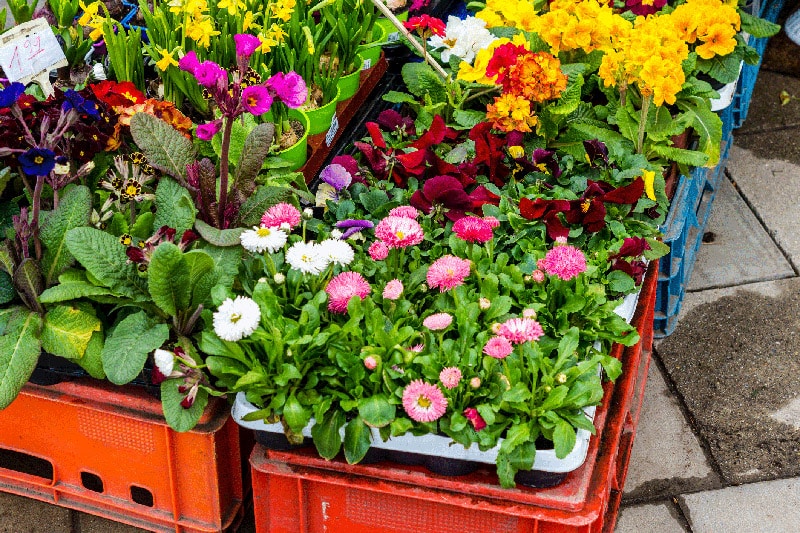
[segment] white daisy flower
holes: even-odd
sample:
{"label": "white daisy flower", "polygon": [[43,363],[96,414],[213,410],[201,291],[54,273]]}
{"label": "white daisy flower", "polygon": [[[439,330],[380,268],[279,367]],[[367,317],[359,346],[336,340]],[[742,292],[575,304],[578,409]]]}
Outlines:
{"label": "white daisy flower", "polygon": [[327,261],[341,266],[345,266],[351,263],[354,258],[354,251],[350,244],[344,241],[335,239],[327,239],[318,244],[319,245],[321,252]]}
{"label": "white daisy flower", "polygon": [[283,247],[287,241],[287,234],[283,231],[274,227],[267,227],[262,225],[260,226],[254,226],[252,230],[245,231],[241,234],[240,239],[242,245],[247,251],[260,253],[267,251],[270,253],[274,253]]}
{"label": "white daisy flower", "polygon": [[259,325],[261,314],[258,304],[250,298],[243,296],[237,296],[236,299],[227,298],[213,315],[213,324],[215,333],[223,340],[234,342],[251,335]]}
{"label": "white daisy flower", "polygon": [[304,273],[319,274],[328,266],[329,261],[322,252],[319,245],[313,242],[296,242],[287,250],[285,260],[291,267]]}
{"label": "white daisy flower", "polygon": [[153,356],[155,365],[163,376],[168,377],[171,375],[174,369],[175,357],[173,353],[159,348],[154,351]]}

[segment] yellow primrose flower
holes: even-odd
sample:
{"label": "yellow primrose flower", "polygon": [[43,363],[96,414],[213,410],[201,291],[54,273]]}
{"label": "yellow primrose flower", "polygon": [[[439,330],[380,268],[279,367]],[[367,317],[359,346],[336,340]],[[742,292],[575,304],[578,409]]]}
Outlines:
{"label": "yellow primrose flower", "polygon": [[736,45],[735,35],[736,31],[732,26],[724,24],[715,24],[709,28],[705,34],[699,35],[699,39],[704,43],[696,48],[697,54],[704,59],[710,59],[718,55],[723,56],[731,53],[734,49]]}
{"label": "yellow primrose flower", "polygon": [[522,96],[516,96],[509,94],[504,94],[495,98],[494,104],[487,105],[486,119],[492,121],[492,127],[505,132],[515,131],[526,132],[532,132],[531,127],[538,125],[538,119],[533,113],[531,106],[531,102]]}
{"label": "yellow primrose flower", "polygon": [[518,145],[508,146],[509,155],[515,159],[519,159],[525,155],[525,151],[523,147]]}
{"label": "yellow primrose flower", "polygon": [[642,177],[644,181],[645,187],[645,193],[648,198],[654,201],[656,200],[656,197],[654,187],[655,175],[655,171],[649,171],[642,168]]}
{"label": "yellow primrose flower", "polygon": [[163,72],[167,70],[171,66],[178,66],[178,63],[173,56],[173,52],[163,49],[157,50],[161,56],[160,60],[156,62],[156,66]]}

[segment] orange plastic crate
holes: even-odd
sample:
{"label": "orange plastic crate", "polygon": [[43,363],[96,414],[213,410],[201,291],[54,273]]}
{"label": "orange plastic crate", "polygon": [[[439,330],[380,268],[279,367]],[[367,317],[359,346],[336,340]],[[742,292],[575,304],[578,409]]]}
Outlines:
{"label": "orange plastic crate", "polygon": [[177,433],[168,427],[161,413],[161,402],[140,389],[132,387],[116,387],[92,380],[78,380],[47,387],[26,385],[17,399],[0,414],[0,490],[63,506],[154,531],[197,532],[223,531],[241,517],[243,493],[238,427],[230,417],[227,402],[213,399],[199,424],[191,432]]}
{"label": "orange plastic crate", "polygon": [[257,444],[250,457],[256,527],[259,533],[327,532],[332,533],[458,533],[481,532],[592,533],[613,531],[624,483],[644,391],[652,346],[653,313],[657,265],[651,265],[633,322],[641,335],[642,341],[631,348],[615,347],[615,353],[622,359],[624,372],[614,385],[605,384],[607,402],[598,408],[595,418],[598,435],[592,439],[584,465],[569,474],[561,485],[546,489],[521,488],[501,489],[493,468],[482,467],[472,474],[455,477],[437,476],[423,468],[387,463],[349,465],[342,460],[326,461],[318,457],[312,446],[289,452],[272,451]]}

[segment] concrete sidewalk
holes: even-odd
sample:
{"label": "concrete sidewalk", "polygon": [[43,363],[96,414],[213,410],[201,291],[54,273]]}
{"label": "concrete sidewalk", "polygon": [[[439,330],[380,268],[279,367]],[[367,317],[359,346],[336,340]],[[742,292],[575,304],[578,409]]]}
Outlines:
{"label": "concrete sidewalk", "polygon": [[[800,233],[797,229],[800,209],[800,99],[781,106],[780,91],[800,97],[800,49],[781,35],[770,41],[745,126],[737,130],[725,177],[716,195],[711,218],[684,301],[678,326],[672,336],[657,342],[616,531],[620,533],[663,533],[800,532],[800,335]],[[142,530],[51,505],[0,493],[0,533],[134,533]],[[248,532],[255,530],[250,516],[239,531]],[[795,8],[787,5],[783,18]]]}

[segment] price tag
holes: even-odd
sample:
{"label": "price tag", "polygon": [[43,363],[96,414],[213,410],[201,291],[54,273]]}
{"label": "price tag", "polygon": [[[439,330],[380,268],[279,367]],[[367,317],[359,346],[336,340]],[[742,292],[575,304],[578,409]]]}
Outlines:
{"label": "price tag", "polygon": [[49,81],[49,72],[54,69],[68,65],[66,58],[49,24],[42,18],[38,18],[12,28],[0,36],[0,64],[7,78],[13,82],[17,81],[26,84],[35,80],[40,86],[47,97],[55,93]]}
{"label": "price tag", "polygon": [[338,117],[334,114],[332,118],[331,125],[328,131],[325,136],[326,146],[330,147],[338,131],[339,127]]}
{"label": "price tag", "polygon": [[387,42],[392,43],[400,40],[400,33],[398,32],[393,32],[387,36]]}

